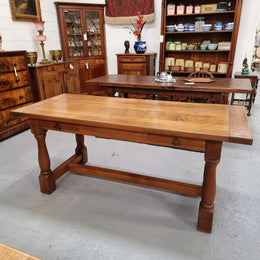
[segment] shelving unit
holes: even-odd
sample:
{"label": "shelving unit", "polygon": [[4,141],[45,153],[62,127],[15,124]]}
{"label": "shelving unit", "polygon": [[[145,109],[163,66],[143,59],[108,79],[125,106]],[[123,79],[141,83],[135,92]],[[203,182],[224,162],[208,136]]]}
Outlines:
{"label": "shelving unit", "polygon": [[[190,5],[214,4],[218,2],[214,0],[162,0],[162,11],[161,34],[163,37],[163,41],[160,46],[160,71],[165,71],[165,58],[168,57],[190,59],[197,61],[207,62],[218,66],[219,62],[228,62],[228,66],[227,73],[214,72],[213,74],[218,77],[231,77],[232,73],[237,37],[239,26],[240,15],[242,6],[242,0],[233,0],[231,10],[215,12],[191,14],[181,14],[167,15],[167,5],[172,2],[176,6],[183,4],[186,6]],[[193,50],[170,50],[166,49],[166,43],[169,41],[176,41],[185,42],[188,44],[194,44],[198,46],[203,40],[211,40],[212,43],[227,42],[231,42],[230,49],[228,50],[199,50],[201,49]],[[170,32],[166,31],[166,25],[191,24],[195,24],[195,18],[200,16],[205,17],[205,24],[212,24],[212,27],[210,31],[196,31],[188,32],[190,31],[178,32],[179,31]],[[234,22],[233,30],[228,30],[214,31],[213,29],[214,23],[219,21],[224,24]],[[190,72],[178,71],[174,71],[174,75],[186,75]]]}

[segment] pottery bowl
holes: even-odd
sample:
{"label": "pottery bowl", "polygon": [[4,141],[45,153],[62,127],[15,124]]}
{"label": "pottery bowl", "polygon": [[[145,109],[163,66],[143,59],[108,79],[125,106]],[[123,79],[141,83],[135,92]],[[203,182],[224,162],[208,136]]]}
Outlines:
{"label": "pottery bowl", "polygon": [[209,50],[216,50],[218,46],[218,44],[216,43],[209,43],[211,44],[207,44],[209,45],[207,46]]}
{"label": "pottery bowl", "polygon": [[61,60],[62,56],[62,51],[60,50],[50,50],[49,52],[52,59],[53,60],[59,62],[57,61]]}
{"label": "pottery bowl", "polygon": [[173,25],[167,25],[166,27],[166,31],[169,32],[174,32],[175,30],[175,26]]}
{"label": "pottery bowl", "polygon": [[200,45],[200,49],[202,50],[206,50],[207,49],[207,45]]}
{"label": "pottery bowl", "polygon": [[210,30],[212,26],[212,24],[204,24],[203,27],[203,31],[210,31]]}
{"label": "pottery bowl", "polygon": [[27,52],[27,58],[28,64],[35,64],[37,61],[37,52]]}
{"label": "pottery bowl", "polygon": [[188,45],[187,48],[187,50],[194,50],[195,48],[195,46],[193,45]]}

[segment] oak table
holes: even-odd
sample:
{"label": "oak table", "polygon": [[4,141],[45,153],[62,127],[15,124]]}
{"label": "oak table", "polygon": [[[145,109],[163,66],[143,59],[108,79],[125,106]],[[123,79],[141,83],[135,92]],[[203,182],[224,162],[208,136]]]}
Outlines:
{"label": "oak table", "polygon": [[127,97],[132,94],[143,96],[158,96],[158,98],[168,98],[168,100],[177,101],[190,101],[202,103],[209,103],[228,104],[228,97],[230,93],[242,93],[251,94],[252,88],[250,84],[250,80],[246,79],[219,78],[215,78],[216,82],[204,83],[186,84],[185,77],[178,77],[176,83],[164,83],[156,82],[154,76],[145,76],[125,75],[109,74],[86,81],[86,83],[94,83],[105,88],[109,96],[114,96],[116,92],[123,93],[124,97]]}
{"label": "oak table", "polygon": [[[70,171],[134,183],[196,196],[201,196],[197,226],[198,230],[211,233],[212,226],[214,203],[216,188],[216,167],[220,160],[222,142],[230,142],[251,145],[253,140],[244,107],[238,106],[175,102],[167,102],[155,100],[129,99],[119,99],[108,97],[72,94],[62,94],[16,110],[11,113],[25,116],[30,119],[31,130],[37,140],[39,164],[41,171],[39,176],[40,188],[43,193],[51,194],[56,188],[55,181],[66,172]],[[84,135],[150,144],[205,152],[205,164],[203,182],[202,186],[162,179],[148,176],[85,165],[88,160],[87,149],[84,144]],[[45,140],[47,130],[52,130],[75,133],[77,146],[74,155],[54,170],[50,170],[50,160]]]}

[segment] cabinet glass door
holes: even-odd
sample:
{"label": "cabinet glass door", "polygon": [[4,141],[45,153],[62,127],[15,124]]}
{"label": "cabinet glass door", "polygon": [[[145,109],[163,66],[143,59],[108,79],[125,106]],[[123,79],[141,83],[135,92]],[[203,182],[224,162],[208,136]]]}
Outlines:
{"label": "cabinet glass door", "polygon": [[93,56],[102,55],[102,49],[101,34],[100,19],[99,12],[95,11],[87,11],[89,12],[85,12],[85,20],[86,28],[87,40],[88,52],[88,56]]}
{"label": "cabinet glass door", "polygon": [[65,18],[67,34],[67,38],[69,51],[69,56],[73,57],[74,56],[84,56],[84,50],[82,32],[82,27],[81,20],[80,11],[65,11]]}

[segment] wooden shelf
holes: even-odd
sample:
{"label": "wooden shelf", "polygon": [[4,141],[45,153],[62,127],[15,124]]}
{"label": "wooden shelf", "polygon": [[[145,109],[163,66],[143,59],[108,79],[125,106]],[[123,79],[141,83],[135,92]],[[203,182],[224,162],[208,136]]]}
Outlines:
{"label": "wooden shelf", "polygon": [[231,10],[229,11],[214,12],[206,13],[198,13],[194,14],[196,13],[188,14],[182,14],[176,15],[178,14],[170,15],[166,15],[166,17],[180,17],[185,16],[183,17],[192,16],[200,16],[215,15],[226,14],[230,14],[235,13],[235,10]]}
{"label": "wooden shelf", "polygon": [[224,30],[220,31],[201,31],[185,32],[186,31],[182,32],[175,31],[173,32],[167,32],[167,31],[164,33],[169,34],[208,34],[215,33],[213,34],[218,33],[231,33],[234,31],[230,30]]}
{"label": "wooden shelf", "polygon": [[231,50],[167,50],[164,52],[169,53],[179,53],[184,52],[184,53],[188,52],[201,53],[213,53],[224,52],[228,52]]}
{"label": "wooden shelf", "polygon": [[[191,73],[192,72],[180,71],[169,71],[167,72],[172,72],[174,74],[180,74],[187,75]],[[210,72],[214,75],[217,76],[224,76],[227,74],[223,73],[215,72]]]}

